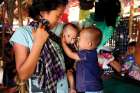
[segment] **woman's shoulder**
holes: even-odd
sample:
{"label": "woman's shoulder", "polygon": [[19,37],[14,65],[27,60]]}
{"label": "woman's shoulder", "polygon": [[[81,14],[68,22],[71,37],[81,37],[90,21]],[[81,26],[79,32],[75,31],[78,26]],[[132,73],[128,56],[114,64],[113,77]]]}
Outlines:
{"label": "woman's shoulder", "polygon": [[31,36],[32,34],[32,27],[28,26],[22,26],[18,28],[17,28],[15,32],[13,33],[12,37],[18,38],[27,37]]}
{"label": "woman's shoulder", "polygon": [[32,31],[32,27],[30,26],[21,26],[19,27],[18,27],[14,33],[31,33]]}
{"label": "woman's shoulder", "polygon": [[17,27],[16,31],[15,31],[10,39],[10,43],[13,44],[14,44],[14,42],[27,46],[28,46],[29,40],[32,40],[32,28],[29,26],[22,26],[18,28]]}

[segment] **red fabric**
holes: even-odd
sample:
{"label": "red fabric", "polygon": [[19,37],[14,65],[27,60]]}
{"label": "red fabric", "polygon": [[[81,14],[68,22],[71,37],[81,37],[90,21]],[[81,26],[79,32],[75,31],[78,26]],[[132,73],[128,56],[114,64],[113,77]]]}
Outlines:
{"label": "red fabric", "polygon": [[66,13],[64,13],[61,18],[61,21],[65,23],[68,23],[68,14]]}

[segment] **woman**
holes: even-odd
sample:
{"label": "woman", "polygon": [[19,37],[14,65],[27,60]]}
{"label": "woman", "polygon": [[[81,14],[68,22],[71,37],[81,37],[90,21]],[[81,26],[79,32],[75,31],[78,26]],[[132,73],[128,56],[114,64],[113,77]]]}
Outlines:
{"label": "woman", "polygon": [[[59,44],[52,37],[56,36],[49,30],[51,29],[56,25],[58,20],[62,14],[68,1],[66,0],[33,0],[33,2],[29,9],[29,15],[34,21],[30,23],[30,25],[28,26],[24,26],[17,29],[11,38],[10,41],[13,46],[15,54],[16,63],[16,67],[20,80],[24,81],[28,80],[29,82],[29,90],[27,90],[31,93],[58,93],[67,93],[68,89],[66,76],[65,72],[64,61]],[[47,25],[43,25],[42,20],[42,19],[46,21],[47,19]]]}

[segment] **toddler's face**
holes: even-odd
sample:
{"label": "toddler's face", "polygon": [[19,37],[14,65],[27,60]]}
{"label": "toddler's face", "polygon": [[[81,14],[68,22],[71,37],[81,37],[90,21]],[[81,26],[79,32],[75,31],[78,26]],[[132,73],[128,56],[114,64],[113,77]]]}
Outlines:
{"label": "toddler's face", "polygon": [[88,45],[88,43],[83,33],[80,33],[80,35],[78,39],[78,46],[80,50],[86,49]]}
{"label": "toddler's face", "polygon": [[76,40],[78,32],[76,29],[70,26],[69,26],[65,28],[64,31],[65,39],[67,44],[74,44]]}

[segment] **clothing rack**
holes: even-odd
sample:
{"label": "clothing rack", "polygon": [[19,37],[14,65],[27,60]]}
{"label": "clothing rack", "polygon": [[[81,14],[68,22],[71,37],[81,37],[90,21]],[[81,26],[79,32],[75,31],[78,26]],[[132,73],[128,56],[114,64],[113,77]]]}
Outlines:
{"label": "clothing rack", "polygon": [[[8,9],[13,7],[14,9],[14,5],[12,4],[8,3],[13,0],[4,0],[2,4],[1,5],[2,13],[1,18],[2,16],[1,23],[1,29],[0,33],[1,37],[0,38],[1,42],[0,46],[1,44],[0,51],[1,49],[0,54],[0,67],[3,71],[3,75],[0,76],[3,81],[1,82],[4,86],[8,86],[10,85],[11,87],[12,82],[11,84],[8,82],[10,81],[7,75],[11,75],[13,74],[13,69],[10,69],[10,70],[7,68],[12,68],[10,67],[15,66],[14,62],[14,58],[13,60],[14,56],[12,54],[10,48],[11,50],[10,46],[7,45],[7,44],[12,33],[9,33],[10,31],[13,32],[11,29],[13,21],[13,17],[11,16],[13,13],[13,11],[9,11]],[[21,17],[22,19],[22,16],[20,16],[21,14],[20,15],[21,11],[19,14],[20,17],[19,17],[22,23]],[[9,50],[6,53],[6,51],[8,48]],[[20,3],[21,3],[22,0],[19,0]],[[15,3],[15,0],[12,1]],[[6,55],[9,54],[8,56]],[[8,5],[10,4],[10,6]],[[19,5],[20,8],[20,4]],[[20,24],[22,24],[21,22]],[[10,74],[9,73],[10,71]]]}

